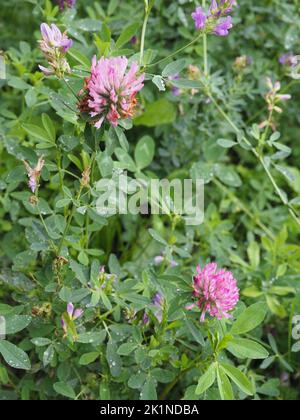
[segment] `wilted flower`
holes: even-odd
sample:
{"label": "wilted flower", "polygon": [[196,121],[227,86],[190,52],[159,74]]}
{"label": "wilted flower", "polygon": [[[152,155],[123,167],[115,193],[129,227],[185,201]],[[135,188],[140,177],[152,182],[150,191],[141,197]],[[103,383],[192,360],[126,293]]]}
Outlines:
{"label": "wilted flower", "polygon": [[81,186],[83,187],[87,187],[90,183],[90,177],[91,171],[91,167],[87,167],[82,173],[81,182]]}
{"label": "wilted flower", "polygon": [[194,13],[192,13],[192,17],[195,22],[196,29],[201,30],[205,30],[206,33],[212,33],[218,36],[226,36],[229,34],[229,30],[233,27],[232,20],[231,16],[226,16],[232,12],[234,7],[236,4],[236,0],[222,0],[220,1],[212,0],[211,4],[207,13],[206,14],[202,7],[197,7]]}
{"label": "wilted flower", "polygon": [[28,185],[32,192],[34,194],[39,186],[39,181],[42,169],[43,169],[45,162],[43,158],[43,156],[42,155],[39,159],[37,164],[35,168],[31,168],[27,161],[23,161],[26,169],[29,180]]}
{"label": "wilted flower", "polygon": [[[210,263],[203,268],[203,271],[199,265],[197,268],[197,274],[194,276],[193,285],[194,290],[193,295],[198,299],[196,305],[201,309],[201,322],[204,322],[206,314],[208,312],[210,316],[215,317],[220,320],[224,318],[230,318],[229,312],[234,309],[239,300],[239,290],[237,287],[237,282],[234,278],[232,273],[224,269],[218,270],[217,263]],[[187,309],[191,310],[194,305],[189,305]]]}
{"label": "wilted flower", "polygon": [[279,63],[284,66],[289,67],[296,67],[298,64],[298,60],[297,56],[295,56],[293,52],[289,52],[283,55],[279,58]]}
{"label": "wilted flower", "polygon": [[61,10],[64,10],[66,8],[71,8],[75,6],[76,2],[76,0],[57,0],[57,2]]}
{"label": "wilted flower", "polygon": [[41,26],[41,32],[43,39],[39,41],[40,48],[48,62],[51,68],[46,68],[42,66],[39,66],[40,70],[47,76],[55,74],[59,77],[62,77],[64,73],[70,73],[71,71],[69,64],[66,59],[65,56],[67,52],[73,45],[73,41],[67,37],[66,33],[62,33],[56,25],[52,23],[51,27],[44,23]]}
{"label": "wilted flower", "polygon": [[126,57],[106,58],[101,58],[98,62],[95,56],[92,62],[91,77],[87,78],[85,82],[85,86],[82,92],[83,96],[78,106],[81,111],[89,113],[96,128],[100,128],[106,119],[112,126],[118,126],[120,119],[132,118],[137,104],[136,94],[144,87],[144,74],[138,75],[139,69],[137,63],[133,63],[127,73],[128,60]]}
{"label": "wilted flower", "polygon": [[252,58],[246,55],[243,55],[236,58],[233,66],[234,70],[239,71],[246,69],[246,68],[252,64],[253,60]]}
{"label": "wilted flower", "polygon": [[278,81],[273,84],[272,80],[269,78],[267,78],[266,83],[269,89],[270,89],[265,98],[268,104],[268,107],[269,111],[275,111],[278,113],[282,113],[283,111],[277,104],[281,102],[284,102],[289,100],[293,97],[289,94],[281,94],[279,93],[281,89],[281,83]]}

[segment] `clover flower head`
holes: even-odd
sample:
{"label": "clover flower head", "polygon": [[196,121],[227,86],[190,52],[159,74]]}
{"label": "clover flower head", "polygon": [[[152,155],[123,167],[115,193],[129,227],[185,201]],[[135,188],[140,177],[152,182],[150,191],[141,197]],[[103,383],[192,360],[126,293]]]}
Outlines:
{"label": "clover flower head", "polygon": [[70,73],[71,71],[70,67],[65,57],[67,51],[71,48],[73,44],[72,40],[68,38],[66,33],[62,33],[54,23],[50,26],[43,22],[40,29],[41,29],[42,40],[39,41],[40,48],[48,62],[51,68],[46,68],[43,66],[39,66],[40,70],[47,76],[55,74],[60,77],[65,73]]}
{"label": "clover flower head", "polygon": [[87,113],[92,117],[92,121],[96,128],[100,129],[105,120],[113,126],[118,126],[121,119],[132,118],[137,104],[136,94],[144,87],[145,74],[139,74],[139,67],[137,63],[133,63],[127,73],[128,59],[125,57],[101,58],[98,62],[95,56],[92,62],[91,76],[86,79],[83,91],[81,91],[82,97],[78,105],[80,111]]}
{"label": "clover flower head", "polygon": [[[204,322],[206,314],[207,312],[211,316],[220,320],[224,318],[229,318],[232,316],[228,313],[233,310],[239,301],[239,290],[237,286],[237,282],[234,278],[232,273],[223,269],[219,270],[216,263],[210,263],[202,269],[199,265],[197,268],[197,273],[194,277],[193,284],[193,294],[197,301],[196,305],[200,308],[201,312],[201,322]],[[189,310],[195,305],[190,305],[186,308]]]}

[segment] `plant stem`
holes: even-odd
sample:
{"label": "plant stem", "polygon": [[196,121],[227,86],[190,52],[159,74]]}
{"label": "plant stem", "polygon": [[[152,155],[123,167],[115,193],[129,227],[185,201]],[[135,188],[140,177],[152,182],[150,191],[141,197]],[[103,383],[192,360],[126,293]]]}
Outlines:
{"label": "plant stem", "polygon": [[145,43],[145,39],[148,21],[149,20],[150,12],[148,4],[145,4],[145,13],[143,25],[142,30],[141,40],[140,57],[140,67],[142,67],[144,63],[144,57]]}
{"label": "plant stem", "polygon": [[[259,161],[263,167],[277,194],[284,206],[288,208],[290,214],[297,224],[300,229],[300,220],[294,208],[291,204],[287,202],[282,192],[277,184],[266,163],[263,155],[256,150],[252,145],[250,141],[243,135],[242,138],[243,140],[251,150],[254,155]],[[241,131],[226,113],[217,102],[214,97],[210,93],[206,92],[206,93],[215,106],[219,112],[230,125],[239,136]]]}
{"label": "plant stem", "polygon": [[[208,76],[208,62],[207,45],[207,36],[204,32],[203,37],[203,50],[204,68],[204,75],[207,76]],[[206,6],[206,0],[202,0],[202,4],[203,10]]]}
{"label": "plant stem", "polygon": [[184,46],[177,50],[173,53],[166,57],[154,63],[147,65],[146,68],[150,68],[158,65],[182,52],[186,49],[188,48],[198,41],[203,35],[202,31],[199,35],[190,42]]}
{"label": "plant stem", "polygon": [[214,181],[213,181],[216,186],[222,191],[234,202],[240,207],[242,211],[246,214],[253,220],[255,224],[261,228],[267,235],[271,240],[275,240],[275,236],[268,227],[249,210],[240,199],[235,196],[230,190],[219,181],[215,179]]}

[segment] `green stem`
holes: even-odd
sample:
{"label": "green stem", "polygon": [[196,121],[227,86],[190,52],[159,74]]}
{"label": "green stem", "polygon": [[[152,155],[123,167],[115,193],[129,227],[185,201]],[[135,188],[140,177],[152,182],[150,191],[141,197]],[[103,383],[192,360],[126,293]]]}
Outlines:
{"label": "green stem", "polygon": [[[58,255],[60,254],[62,249],[65,238],[70,228],[74,215],[76,207],[76,206],[74,203],[70,214],[68,220],[67,224],[63,233],[63,234],[58,250]],[[79,201],[80,199],[83,187],[81,185],[78,194],[76,198],[76,201]]]}
{"label": "green stem", "polygon": [[147,65],[146,68],[150,68],[158,65],[166,61],[182,52],[197,42],[204,34],[201,32],[199,35],[190,42],[184,46],[177,50],[173,53],[166,57],[154,63]]}
{"label": "green stem", "polygon": [[142,67],[144,63],[144,59],[145,43],[145,39],[148,21],[149,20],[150,12],[149,8],[147,4],[145,4],[145,13],[143,25],[142,30],[141,40],[140,57],[140,66]]}
{"label": "green stem", "polygon": [[[207,45],[207,36],[204,32],[203,37],[203,50],[204,68],[204,75],[207,76],[208,76],[208,62]],[[206,4],[206,0],[202,0],[202,6],[205,10]]]}
{"label": "green stem", "polygon": [[[294,207],[289,203],[286,200],[269,169],[264,160],[264,156],[257,151],[252,145],[250,141],[244,136],[242,136],[243,141],[247,144],[256,158],[257,158],[263,167],[277,194],[284,206],[288,208],[290,214],[300,228],[300,220],[296,213]],[[236,125],[226,113],[220,106],[215,99],[210,93],[206,92],[206,93],[219,112],[230,125],[239,136],[241,133],[240,129]]]}

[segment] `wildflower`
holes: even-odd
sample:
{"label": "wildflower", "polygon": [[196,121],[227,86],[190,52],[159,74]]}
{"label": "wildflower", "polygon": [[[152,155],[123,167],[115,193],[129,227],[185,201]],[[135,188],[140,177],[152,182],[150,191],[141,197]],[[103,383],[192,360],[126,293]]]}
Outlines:
{"label": "wildflower", "polygon": [[233,11],[233,9],[236,4],[236,0],[222,0],[218,2],[217,0],[212,0],[211,4],[207,13],[205,11],[202,7],[197,7],[195,11],[191,14],[195,24],[196,29],[201,30],[205,30],[206,34],[212,33],[218,36],[226,36],[229,34],[229,30],[233,27],[232,20],[231,16],[227,16]]}
{"label": "wildflower", "polygon": [[285,102],[291,99],[293,97],[289,94],[281,94],[279,93],[281,89],[281,83],[278,81],[273,84],[272,80],[268,77],[266,82],[269,89],[269,91],[266,95],[265,98],[268,105],[268,108],[270,112],[274,111],[278,113],[282,113],[284,111],[277,105],[281,102]]}
{"label": "wildflower", "polygon": [[89,185],[90,181],[91,167],[87,167],[82,173],[81,184],[82,187],[87,187]]}
{"label": "wildflower", "polygon": [[106,58],[101,58],[98,62],[95,56],[92,62],[91,76],[86,79],[84,88],[82,92],[83,95],[78,106],[81,111],[89,113],[96,128],[100,128],[106,119],[112,126],[118,126],[120,119],[132,118],[137,104],[136,94],[142,89],[145,76],[144,74],[138,75],[138,67],[137,63],[133,63],[127,74],[128,60],[126,57]]}
{"label": "wildflower", "polygon": [[51,27],[44,23],[41,26],[41,33],[43,39],[39,41],[40,48],[48,62],[51,68],[46,68],[43,66],[39,66],[40,70],[47,76],[55,74],[59,77],[62,77],[64,73],[70,73],[71,71],[69,64],[66,59],[65,56],[67,52],[73,45],[73,41],[67,37],[66,33],[62,33],[56,25],[52,23]]}
{"label": "wildflower", "polygon": [[165,258],[162,256],[156,256],[154,259],[154,265],[158,266],[162,264],[163,263]]}
{"label": "wildflower", "polygon": [[43,156],[42,155],[39,159],[37,164],[35,168],[31,168],[27,161],[23,161],[28,175],[29,180],[28,185],[32,192],[33,193],[35,193],[39,186],[39,181],[41,174],[41,172],[44,166],[45,162],[43,158]]}
{"label": "wildflower", "polygon": [[295,56],[293,52],[290,52],[286,53],[279,58],[279,62],[282,66],[291,67],[296,67],[298,64],[298,60],[297,56]]}
{"label": "wildflower", "polygon": [[236,58],[233,67],[235,71],[238,71],[245,70],[247,67],[251,65],[253,61],[252,58],[246,55],[243,55]]}
{"label": "wildflower", "polygon": [[163,318],[163,312],[164,300],[163,296],[159,293],[156,293],[152,299],[152,304],[154,307],[154,314],[159,323],[161,323]]}
{"label": "wildflower", "polygon": [[[77,309],[75,310],[73,303],[68,303],[67,306],[67,321],[71,321],[72,322],[74,321],[83,315],[83,310],[81,309]],[[65,333],[67,333],[67,323],[63,316],[61,320],[62,327]]]}
{"label": "wildflower", "polygon": [[[175,96],[179,96],[181,93],[181,89],[173,85],[172,88],[172,94]],[[174,74],[176,75],[169,76],[168,79],[170,82],[175,81],[180,79],[180,78],[179,74]]]}
{"label": "wildflower", "polygon": [[202,8],[203,7],[197,7],[195,11],[195,12],[192,13],[192,17],[195,22],[195,25],[196,29],[204,29],[206,24],[207,17],[204,12]]}
{"label": "wildflower", "polygon": [[214,32],[217,36],[221,36],[223,37],[228,35],[229,34],[229,30],[233,27],[232,21],[232,17],[230,16],[228,16],[217,24],[214,28]]}
{"label": "wildflower", "polygon": [[[224,318],[230,318],[229,312],[234,309],[239,300],[239,290],[237,287],[237,282],[234,278],[232,273],[224,269],[218,270],[217,263],[210,263],[203,268],[203,271],[199,265],[197,268],[197,274],[194,276],[193,285],[194,290],[193,295],[198,299],[197,304],[201,311],[201,322],[204,322],[206,314],[208,312],[210,316],[215,317],[220,320]],[[187,307],[190,311],[194,305],[191,305]]]}
{"label": "wildflower", "polygon": [[61,10],[65,10],[67,8],[71,8],[75,6],[76,2],[76,0],[57,0],[57,2]]}

